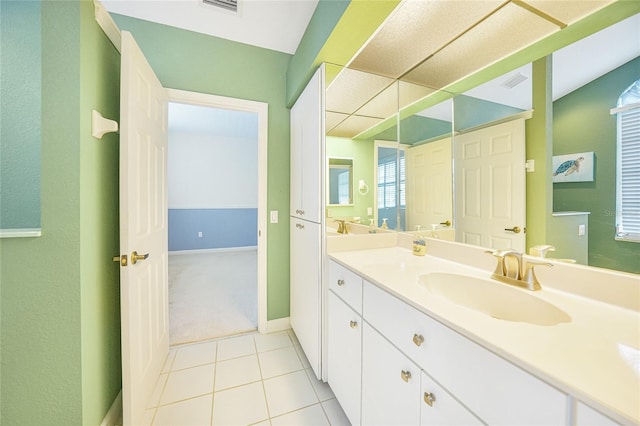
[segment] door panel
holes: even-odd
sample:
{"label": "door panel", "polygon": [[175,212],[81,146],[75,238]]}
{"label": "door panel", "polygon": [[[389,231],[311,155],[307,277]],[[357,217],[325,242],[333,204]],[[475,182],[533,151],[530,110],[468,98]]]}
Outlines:
{"label": "door panel", "polygon": [[[130,33],[123,30],[121,52],[120,208],[120,253],[127,256],[128,264],[121,267],[121,316],[123,383],[123,417],[125,425],[142,424],[146,407],[168,352],[167,194],[166,187],[167,141],[167,105],[165,92]],[[140,256],[140,260],[133,259],[136,253]]]}
{"label": "door panel", "polygon": [[[520,119],[456,136],[454,142],[454,156],[456,163],[455,178],[458,185],[456,189],[456,233],[462,242],[498,249],[513,249],[521,252],[525,250],[525,159],[525,143],[524,120]],[[515,227],[521,228],[519,233],[507,230]]]}

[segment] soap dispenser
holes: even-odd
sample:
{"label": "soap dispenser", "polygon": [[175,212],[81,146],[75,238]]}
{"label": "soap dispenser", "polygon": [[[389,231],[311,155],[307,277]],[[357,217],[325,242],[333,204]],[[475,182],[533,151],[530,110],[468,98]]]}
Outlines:
{"label": "soap dispenser", "polygon": [[387,218],[384,218],[382,219],[383,221],[381,225],[381,229],[388,229]]}
{"label": "soap dispenser", "polygon": [[426,255],[426,242],[424,238],[421,234],[420,225],[416,225],[416,238],[413,240],[412,249],[413,254],[417,256],[422,256]]}
{"label": "soap dispenser", "polygon": [[371,234],[375,234],[376,233],[376,229],[374,225],[374,219],[370,218],[372,219],[369,219],[370,223],[369,224],[369,231],[367,231]]}

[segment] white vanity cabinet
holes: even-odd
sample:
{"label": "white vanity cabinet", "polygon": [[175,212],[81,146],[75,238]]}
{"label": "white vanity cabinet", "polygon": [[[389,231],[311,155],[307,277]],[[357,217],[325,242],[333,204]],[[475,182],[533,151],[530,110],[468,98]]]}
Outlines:
{"label": "white vanity cabinet", "polygon": [[361,313],[362,303],[362,278],[337,263],[330,261],[328,268],[329,287],[327,325],[328,342],[327,346],[328,370],[328,382],[341,405],[350,422],[354,425],[360,424],[361,402],[361,389],[362,321]]}
{"label": "white vanity cabinet", "polygon": [[566,417],[567,396],[549,385],[433,319],[378,287],[365,281],[363,289],[363,318],[378,330],[483,421],[489,424],[502,424],[515,425],[519,424],[554,425],[564,424]]}
{"label": "white vanity cabinet", "polygon": [[414,363],[369,325],[365,322],[363,326],[362,389],[362,425],[418,425],[420,421],[420,389],[421,372],[418,366]]}
{"label": "white vanity cabinet", "polygon": [[[564,425],[570,417],[567,411],[569,396],[496,354],[439,322],[400,299],[331,260],[329,270],[329,382],[353,424],[416,425],[468,425],[481,424],[504,425]],[[349,334],[343,324],[348,321],[359,321],[356,332]],[[589,419],[593,417],[589,407],[584,407],[582,416]],[[358,404],[357,392],[361,403],[360,418],[356,413]],[[361,347],[356,343],[358,332],[362,335]],[[594,424],[589,420],[581,423],[578,409],[578,424]],[[361,301],[361,311],[353,308]],[[360,372],[360,376],[353,372],[354,368]]]}

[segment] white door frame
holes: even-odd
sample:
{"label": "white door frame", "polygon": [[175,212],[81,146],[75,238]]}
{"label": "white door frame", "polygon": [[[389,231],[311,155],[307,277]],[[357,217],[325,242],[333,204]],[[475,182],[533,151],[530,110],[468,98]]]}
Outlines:
{"label": "white door frame", "polygon": [[219,108],[247,112],[254,112],[258,114],[258,236],[257,263],[258,269],[257,273],[258,315],[258,333],[267,333],[267,239],[267,183],[268,107],[267,103],[208,94],[172,89],[167,89],[168,102],[175,102],[201,106]]}

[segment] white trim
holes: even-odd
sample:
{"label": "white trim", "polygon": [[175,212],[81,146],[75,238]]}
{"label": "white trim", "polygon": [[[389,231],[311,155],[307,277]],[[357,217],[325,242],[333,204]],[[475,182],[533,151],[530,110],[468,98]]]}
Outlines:
{"label": "white trim", "polygon": [[267,314],[267,185],[268,175],[267,171],[268,157],[268,103],[234,98],[209,94],[193,92],[175,89],[166,89],[168,101],[197,105],[257,113],[259,118],[258,133],[258,251],[258,281],[257,285],[258,299],[258,332],[263,333],[267,332],[268,327]]}
{"label": "white trim", "polygon": [[114,400],[110,408],[106,414],[100,425],[101,426],[114,426],[122,424],[122,391],[120,391]]}
{"label": "white trim", "polygon": [[121,52],[121,32],[105,7],[99,0],[94,0],[94,12],[95,20],[112,43],[118,52]]}
{"label": "white trim", "polygon": [[259,248],[256,246],[247,246],[245,247],[239,247],[219,248],[203,249],[187,250],[183,250],[169,251],[168,254],[170,256],[188,255],[199,254],[206,254],[221,253],[236,252],[255,251]]}
{"label": "white trim", "polygon": [[266,331],[259,331],[261,334],[278,332],[287,330],[291,328],[290,323],[290,318],[288,317],[272,320],[268,320],[266,326]]}
{"label": "white trim", "polygon": [[640,103],[630,103],[632,104],[623,105],[625,106],[610,109],[610,115],[614,115],[618,113],[623,112],[630,110],[637,109],[635,108],[640,108]]}
{"label": "white trim", "polygon": [[0,229],[0,238],[15,238],[34,237],[38,237],[42,236],[41,228],[18,228],[14,229]]}

